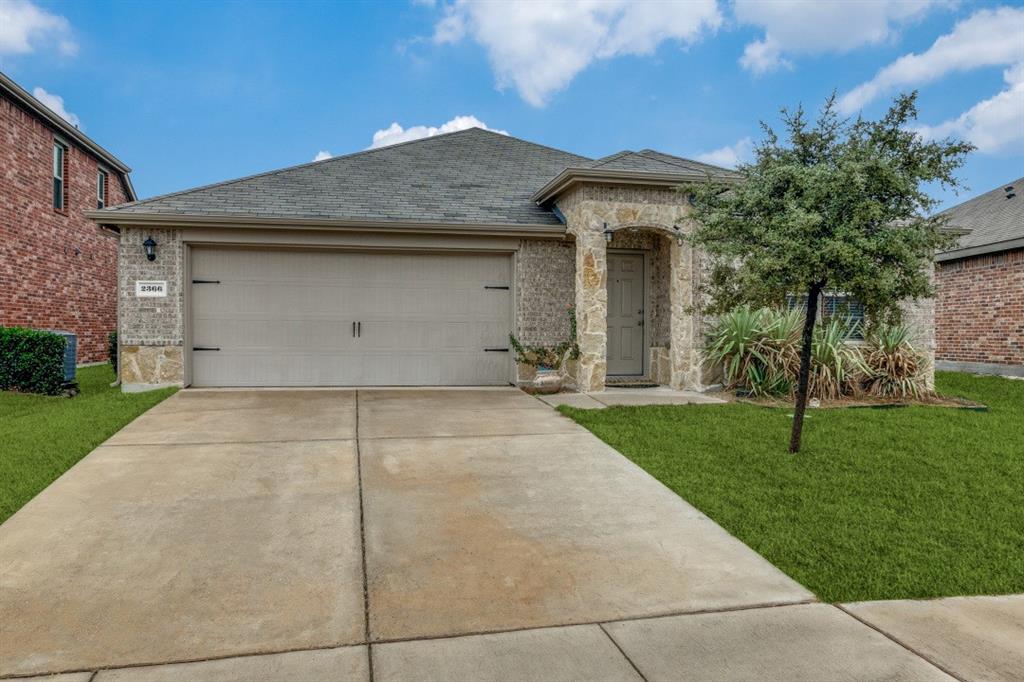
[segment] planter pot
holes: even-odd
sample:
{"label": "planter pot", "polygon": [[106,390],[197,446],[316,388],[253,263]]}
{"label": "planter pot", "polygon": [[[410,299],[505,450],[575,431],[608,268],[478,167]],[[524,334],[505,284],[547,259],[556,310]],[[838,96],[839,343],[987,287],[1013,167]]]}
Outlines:
{"label": "planter pot", "polygon": [[542,369],[537,371],[532,380],[521,382],[520,386],[524,390],[530,393],[537,394],[550,394],[557,393],[562,389],[563,378],[558,370]]}

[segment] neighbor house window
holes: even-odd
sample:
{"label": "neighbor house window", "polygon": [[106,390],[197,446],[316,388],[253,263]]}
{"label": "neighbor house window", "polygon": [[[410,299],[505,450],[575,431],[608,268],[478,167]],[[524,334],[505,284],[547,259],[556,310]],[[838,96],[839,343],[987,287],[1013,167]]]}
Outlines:
{"label": "neighbor house window", "polygon": [[97,174],[97,208],[102,209],[106,206],[107,200],[107,173],[100,169]]}
{"label": "neighbor house window", "polygon": [[66,148],[60,143],[55,141],[53,149],[53,205],[54,209],[61,210],[65,209],[66,200],[65,193],[65,182]]}

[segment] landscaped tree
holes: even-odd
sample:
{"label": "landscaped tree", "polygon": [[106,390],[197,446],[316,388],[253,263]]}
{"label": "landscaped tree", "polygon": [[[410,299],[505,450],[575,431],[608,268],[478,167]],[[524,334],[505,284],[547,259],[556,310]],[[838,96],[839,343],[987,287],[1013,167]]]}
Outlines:
{"label": "landscaped tree", "polygon": [[689,239],[711,257],[711,274],[704,288],[711,300],[711,311],[724,311],[743,303],[758,305],[783,303],[787,295],[807,297],[790,453],[799,451],[806,402],[814,327],[820,294],[825,290],[843,292],[860,302],[871,319],[893,321],[900,317],[900,300],[931,296],[930,268],[935,252],[951,242],[942,217],[930,216],[938,202],[925,191],[930,182],[957,189],[961,184],[954,174],[974,147],[958,140],[926,141],[908,128],[916,116],[916,93],[897,97],[886,115],[878,121],[840,119],[835,110],[835,95],[828,99],[815,123],[808,122],[802,108],[781,111],[786,133],[783,141],[768,124],[761,123],[765,138],[755,148],[755,161],[738,168],[744,179],[734,184],[707,182],[680,188],[691,195],[697,225]]}

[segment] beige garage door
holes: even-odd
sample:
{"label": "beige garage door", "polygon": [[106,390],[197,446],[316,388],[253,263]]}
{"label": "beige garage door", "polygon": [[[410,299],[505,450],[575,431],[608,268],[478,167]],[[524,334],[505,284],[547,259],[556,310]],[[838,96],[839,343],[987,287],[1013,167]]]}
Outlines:
{"label": "beige garage door", "polygon": [[513,374],[510,353],[494,349],[507,349],[511,322],[511,258],[507,255],[343,252],[193,248],[191,256],[192,277],[191,294],[192,385],[201,386],[496,385],[507,384]]}

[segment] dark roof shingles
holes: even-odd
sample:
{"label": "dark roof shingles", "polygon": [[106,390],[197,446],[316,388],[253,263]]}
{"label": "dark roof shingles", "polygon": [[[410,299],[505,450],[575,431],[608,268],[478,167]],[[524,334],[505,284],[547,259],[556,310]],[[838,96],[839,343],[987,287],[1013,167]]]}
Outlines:
{"label": "dark roof shingles", "polygon": [[[950,227],[972,230],[958,240],[958,245],[952,250],[957,250],[980,247],[1024,237],[1024,178],[1019,178],[944,211],[940,214],[948,218]],[[1008,198],[1005,188],[1013,186],[1015,196]]]}
{"label": "dark roof shingles", "polygon": [[556,225],[559,221],[551,212],[536,205],[530,198],[536,189],[568,166],[586,164],[591,159],[480,129],[472,129],[395,145],[158,197],[109,209],[116,214],[150,213],[370,220],[456,224],[525,224]]}

